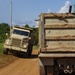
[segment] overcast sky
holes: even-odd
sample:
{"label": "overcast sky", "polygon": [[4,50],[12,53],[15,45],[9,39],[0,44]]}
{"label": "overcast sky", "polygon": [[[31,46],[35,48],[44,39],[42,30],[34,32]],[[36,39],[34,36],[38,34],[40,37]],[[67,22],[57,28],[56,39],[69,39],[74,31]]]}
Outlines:
{"label": "overcast sky", "polygon": [[[39,18],[37,17],[41,14],[39,13],[47,13],[45,12],[50,13],[48,12],[62,13],[68,12],[69,5],[74,5],[75,4],[75,0],[12,0],[12,11],[13,15],[12,20],[13,25],[17,24],[18,25],[22,25],[29,24],[30,26],[34,26],[32,25],[36,26],[36,24],[34,20],[37,19]],[[10,24],[10,0],[0,0],[0,23],[6,23]]]}

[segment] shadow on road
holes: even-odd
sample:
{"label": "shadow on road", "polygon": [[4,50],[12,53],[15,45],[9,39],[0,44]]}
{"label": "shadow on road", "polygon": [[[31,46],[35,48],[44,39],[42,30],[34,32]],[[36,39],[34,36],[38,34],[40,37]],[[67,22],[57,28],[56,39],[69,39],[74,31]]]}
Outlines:
{"label": "shadow on road", "polygon": [[[28,56],[27,53],[17,52],[12,52],[11,54],[19,58],[30,58],[28,59],[38,58],[38,51],[36,51],[34,50],[31,55]],[[10,54],[10,53],[9,52],[9,54]]]}
{"label": "shadow on road", "polygon": [[27,58],[38,58],[38,54],[32,54],[32,55]]}
{"label": "shadow on road", "polygon": [[28,56],[20,54],[15,54],[13,55],[19,58],[25,58],[29,59],[38,58],[38,54],[33,54],[30,56]]}

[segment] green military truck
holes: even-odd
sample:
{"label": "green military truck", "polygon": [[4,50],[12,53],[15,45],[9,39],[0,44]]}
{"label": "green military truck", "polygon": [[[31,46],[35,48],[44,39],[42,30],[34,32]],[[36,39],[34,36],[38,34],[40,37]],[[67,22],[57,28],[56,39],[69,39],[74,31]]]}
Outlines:
{"label": "green military truck", "polygon": [[15,26],[14,26],[11,31],[11,34],[9,38],[7,38],[4,44],[4,49],[3,53],[6,54],[8,54],[9,50],[11,52],[17,53],[15,52],[22,53],[27,56],[30,56],[31,55],[33,46],[34,36],[32,29],[23,27]]}
{"label": "green military truck", "polygon": [[75,75],[75,13],[41,13],[39,17],[39,61],[40,71],[40,75]]}

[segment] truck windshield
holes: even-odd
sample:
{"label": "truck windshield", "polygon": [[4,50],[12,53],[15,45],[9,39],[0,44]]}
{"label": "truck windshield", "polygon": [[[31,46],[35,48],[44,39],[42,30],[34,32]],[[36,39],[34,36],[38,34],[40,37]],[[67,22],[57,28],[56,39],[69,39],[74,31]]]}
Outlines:
{"label": "truck windshield", "polygon": [[28,36],[29,32],[18,30],[14,29],[13,32],[13,34],[23,35],[24,36]]}

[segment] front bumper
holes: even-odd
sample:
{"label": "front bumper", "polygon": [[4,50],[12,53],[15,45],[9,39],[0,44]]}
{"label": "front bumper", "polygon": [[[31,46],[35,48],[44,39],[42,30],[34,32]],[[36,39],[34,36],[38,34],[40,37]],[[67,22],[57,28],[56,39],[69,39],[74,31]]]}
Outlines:
{"label": "front bumper", "polygon": [[20,51],[23,52],[27,52],[27,48],[23,49],[25,48],[16,47],[7,45],[4,45],[4,48],[6,48],[10,50]]}

